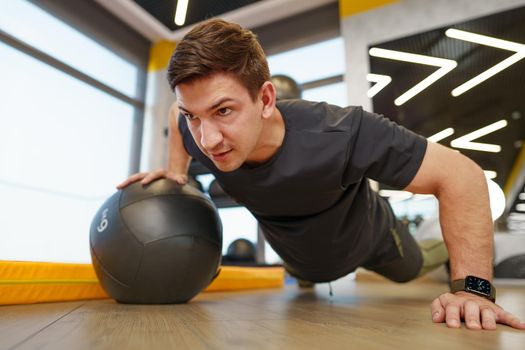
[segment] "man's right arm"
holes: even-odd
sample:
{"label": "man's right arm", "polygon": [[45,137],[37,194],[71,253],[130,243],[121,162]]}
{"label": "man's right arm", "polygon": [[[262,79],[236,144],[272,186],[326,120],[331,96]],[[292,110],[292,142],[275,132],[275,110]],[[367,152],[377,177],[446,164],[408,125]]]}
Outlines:
{"label": "man's right arm", "polygon": [[188,182],[188,171],[191,160],[191,156],[187,153],[183,143],[183,139],[178,126],[178,119],[179,111],[175,102],[170,108],[169,115],[168,153],[167,167],[158,169],[150,172],[143,172],[134,174],[117,186],[117,189],[121,189],[134,182],[141,181],[141,184],[145,185],[159,178],[167,178],[175,181],[180,184],[184,184]]}
{"label": "man's right arm", "polygon": [[[191,160],[191,156],[187,152],[184,146],[178,123],[179,117],[179,110],[175,102],[170,108],[169,117],[169,134],[168,139],[169,143],[168,150],[168,157],[167,172],[176,177],[180,177],[181,180],[185,179],[184,183],[188,182],[187,176]],[[176,178],[175,181],[180,182]]]}

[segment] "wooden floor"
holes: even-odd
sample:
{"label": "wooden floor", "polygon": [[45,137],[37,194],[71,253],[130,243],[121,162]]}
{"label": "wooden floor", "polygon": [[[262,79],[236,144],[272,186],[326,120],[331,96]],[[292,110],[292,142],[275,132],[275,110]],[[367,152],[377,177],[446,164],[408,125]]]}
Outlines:
{"label": "wooden floor", "polygon": [[[229,349],[405,349],[479,349],[525,349],[525,333],[500,325],[496,331],[473,331],[465,329],[449,329],[443,324],[433,324],[430,319],[429,304],[434,297],[448,289],[444,283],[413,282],[404,286],[382,281],[355,281],[344,279],[332,284],[334,295],[330,298],[327,285],[319,285],[312,291],[299,290],[295,285],[288,285],[283,289],[262,290],[245,292],[203,293],[187,304],[160,306],[122,305],[110,300],[88,301],[0,307],[0,349]],[[525,287],[498,289],[498,303],[525,320]]]}

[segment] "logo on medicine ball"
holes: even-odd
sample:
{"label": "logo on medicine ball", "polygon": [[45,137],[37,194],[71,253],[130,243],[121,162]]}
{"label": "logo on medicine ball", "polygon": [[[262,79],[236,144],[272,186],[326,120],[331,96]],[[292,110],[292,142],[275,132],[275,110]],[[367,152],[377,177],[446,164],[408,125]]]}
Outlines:
{"label": "logo on medicine ball", "polygon": [[97,227],[97,231],[100,233],[104,231],[107,228],[108,224],[108,220],[107,216],[108,210],[107,208],[103,210],[102,215],[101,221]]}

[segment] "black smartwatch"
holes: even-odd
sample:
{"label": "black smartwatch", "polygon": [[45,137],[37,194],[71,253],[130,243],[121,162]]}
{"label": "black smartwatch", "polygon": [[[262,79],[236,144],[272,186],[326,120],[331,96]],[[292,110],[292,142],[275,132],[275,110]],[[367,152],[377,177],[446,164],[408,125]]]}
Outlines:
{"label": "black smartwatch", "polygon": [[461,279],[455,280],[451,282],[451,292],[454,293],[460,291],[464,291],[480,296],[484,297],[494,302],[496,297],[496,291],[493,285],[487,280],[474,276],[469,275],[465,279]]}

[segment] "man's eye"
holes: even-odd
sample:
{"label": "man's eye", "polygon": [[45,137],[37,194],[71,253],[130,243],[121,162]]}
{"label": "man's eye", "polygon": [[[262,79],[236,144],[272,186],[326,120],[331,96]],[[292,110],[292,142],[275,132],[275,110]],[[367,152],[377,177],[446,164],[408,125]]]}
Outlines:
{"label": "man's eye", "polygon": [[197,118],[193,115],[188,113],[185,113],[184,116],[189,120],[194,120]]}
{"label": "man's eye", "polygon": [[222,108],[218,110],[218,114],[221,116],[225,116],[230,114],[231,113],[231,109],[229,108]]}

